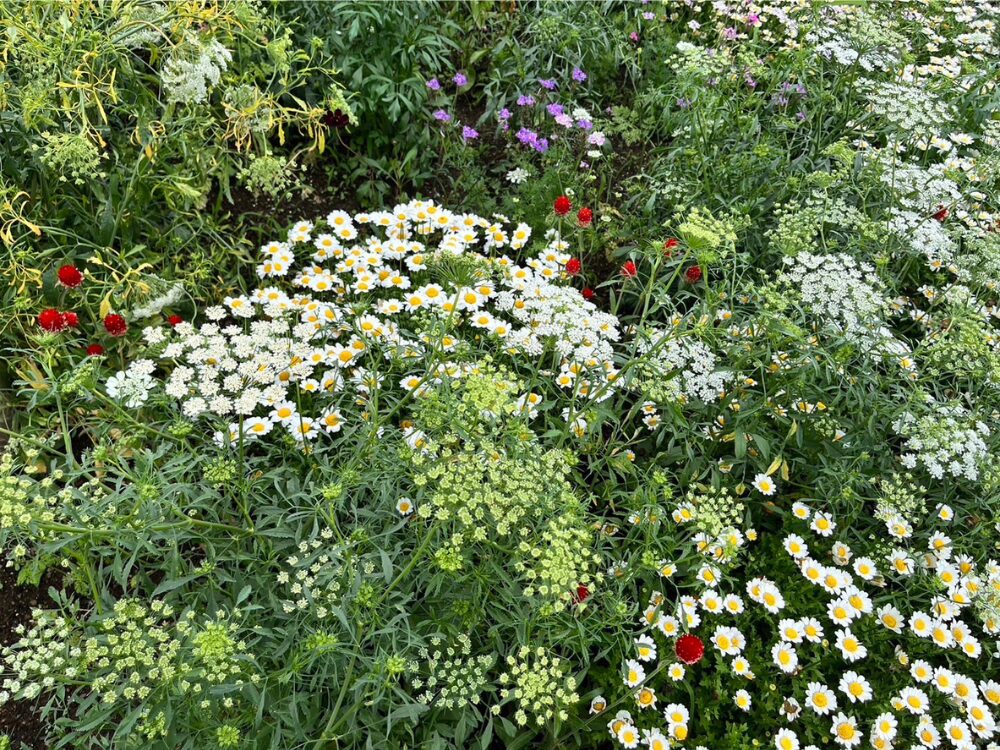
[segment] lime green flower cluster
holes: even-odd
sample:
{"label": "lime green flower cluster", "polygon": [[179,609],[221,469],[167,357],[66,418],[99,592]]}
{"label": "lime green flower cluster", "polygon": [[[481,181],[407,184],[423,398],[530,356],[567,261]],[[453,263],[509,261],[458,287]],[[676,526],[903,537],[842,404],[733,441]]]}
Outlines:
{"label": "lime green flower cluster", "polygon": [[41,150],[40,159],[53,175],[57,175],[59,180],[63,182],[71,180],[77,185],[84,185],[87,180],[106,176],[99,168],[102,156],[96,144],[84,133],[53,133],[45,131],[41,135],[45,145],[40,147],[36,143],[32,148]]}
{"label": "lime green flower cluster", "polygon": [[727,251],[733,248],[737,239],[737,232],[742,225],[741,221],[733,217],[717,218],[707,209],[695,207],[687,215],[679,225],[677,231],[679,238],[694,252],[700,263],[706,264],[717,263]]}
{"label": "lime green flower cluster", "polygon": [[488,681],[488,673],[495,660],[493,655],[471,655],[472,641],[466,634],[457,636],[455,643],[442,646],[443,640],[437,636],[431,640],[432,650],[421,648],[419,654],[424,663],[423,671],[426,676],[412,680],[413,688],[424,691],[416,698],[425,705],[437,705],[450,710],[478,704]]}
{"label": "lime green flower cluster", "polygon": [[579,586],[589,586],[594,580],[593,569],[600,564],[600,557],[592,552],[593,531],[577,513],[568,512],[551,519],[537,540],[521,540],[517,550],[524,556],[514,567],[530,582],[524,591],[525,596],[531,597],[536,594],[550,600],[542,608],[542,615],[564,610],[574,602],[573,596]]}
{"label": "lime green flower cluster", "polygon": [[696,528],[712,537],[717,537],[725,530],[739,527],[742,523],[745,511],[745,504],[736,498],[727,487],[707,487],[699,486],[698,490],[689,490],[686,496],[686,501],[691,509],[693,517],[692,521]]}
{"label": "lime green flower cluster", "polygon": [[894,473],[891,477],[882,479],[879,483],[881,494],[877,501],[876,512],[876,518],[883,520],[896,517],[911,518],[923,518],[926,512],[926,487],[916,483],[912,475],[908,473],[902,475]]}
{"label": "lime green flower cluster", "polygon": [[931,336],[923,357],[925,374],[937,377],[964,377],[979,381],[986,380],[994,382],[1000,381],[1000,359],[996,351],[994,338],[978,313],[967,309],[953,311],[949,324],[945,329]]}
{"label": "lime green flower cluster", "polygon": [[58,471],[37,480],[25,475],[15,459],[13,450],[7,449],[0,457],[0,530],[11,535],[19,543],[12,547],[15,557],[27,555],[27,547],[34,547],[63,533],[81,530],[106,528],[110,519],[117,515],[117,506],[112,497],[95,477],[74,487],[62,486],[63,473]]}
{"label": "lime green flower cluster", "polygon": [[209,683],[220,684],[238,677],[242,670],[238,652],[246,651],[246,644],[235,640],[233,636],[237,629],[235,624],[224,620],[225,613],[220,612],[216,615],[221,619],[205,622],[202,630],[194,636],[192,652],[200,664],[205,678]]}
{"label": "lime green flower cluster", "polygon": [[[531,721],[540,726],[551,720],[567,720],[568,708],[579,700],[575,677],[565,675],[570,665],[565,660],[551,655],[542,647],[533,648],[525,646],[519,649],[516,656],[512,654],[506,658],[508,670],[499,677],[500,683],[506,686],[499,692],[503,702],[513,698],[519,704],[514,719],[522,727]],[[499,706],[495,706],[494,713],[498,713]]]}

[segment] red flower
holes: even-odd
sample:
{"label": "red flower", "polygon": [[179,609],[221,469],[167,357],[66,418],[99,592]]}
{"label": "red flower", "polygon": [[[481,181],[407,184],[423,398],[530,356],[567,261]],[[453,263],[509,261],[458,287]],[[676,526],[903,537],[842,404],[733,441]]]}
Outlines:
{"label": "red flower", "polygon": [[87,347],[86,352],[88,356],[99,356],[103,355],[105,350],[103,346],[99,344],[93,344]]}
{"label": "red flower", "polygon": [[167,321],[171,326],[175,326],[184,321],[181,316],[175,314],[168,317]]}
{"label": "red flower", "polygon": [[64,330],[67,326],[67,322],[64,314],[55,309],[50,308],[45,310],[40,313],[37,320],[39,325],[43,330],[54,333]]}
{"label": "red flower", "polygon": [[701,639],[695,635],[685,634],[676,641],[675,648],[675,652],[678,658],[687,665],[693,665],[699,662],[704,655],[704,645]]}
{"label": "red flower", "polygon": [[702,279],[703,275],[702,269],[698,265],[690,266],[685,273],[685,277],[688,282],[693,284],[696,283]]}
{"label": "red flower", "polygon": [[933,218],[939,222],[944,222],[948,218],[949,214],[949,210],[945,207],[941,206],[938,211],[933,214]]}
{"label": "red flower", "polygon": [[564,195],[557,198],[554,203],[554,212],[559,216],[564,216],[569,213],[572,207],[571,201]]}
{"label": "red flower", "polygon": [[581,227],[587,228],[591,225],[593,218],[593,213],[591,209],[585,207],[580,210],[577,215],[577,219]]}
{"label": "red flower", "polygon": [[593,299],[596,295],[593,289],[588,287],[583,289],[581,293],[585,300],[589,300]]}
{"label": "red flower", "polygon": [[633,261],[630,260],[622,265],[621,270],[622,275],[628,278],[634,278],[637,274],[637,267]]}
{"label": "red flower", "polygon": [[580,260],[576,258],[572,258],[566,262],[565,268],[566,272],[570,275],[577,275],[581,270],[582,266]]}
{"label": "red flower", "polygon": [[105,317],[103,323],[105,329],[112,337],[119,337],[125,335],[128,329],[127,323],[122,315],[112,313]]}
{"label": "red flower", "polygon": [[71,328],[75,328],[78,327],[79,323],[78,315],[74,312],[63,312],[63,318],[66,325]]}
{"label": "red flower", "polygon": [[575,604],[580,604],[584,602],[589,597],[591,593],[589,589],[586,585],[581,584],[577,588],[574,600]]}
{"label": "red flower", "polygon": [[57,277],[60,284],[68,288],[77,288],[82,284],[83,278],[82,274],[74,265],[67,264],[60,267],[57,272]]}
{"label": "red flower", "polygon": [[675,238],[669,238],[664,244],[664,250],[666,257],[671,257],[673,249],[679,245],[679,241]]}

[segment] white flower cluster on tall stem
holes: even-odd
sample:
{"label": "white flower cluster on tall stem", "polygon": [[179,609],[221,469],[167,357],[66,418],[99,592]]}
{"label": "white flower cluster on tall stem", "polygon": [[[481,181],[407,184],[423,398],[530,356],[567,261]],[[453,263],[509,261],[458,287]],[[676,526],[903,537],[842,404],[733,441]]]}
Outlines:
{"label": "white flower cluster on tall stem", "polygon": [[973,481],[978,479],[982,463],[990,455],[986,440],[991,434],[986,424],[973,418],[966,409],[958,405],[937,404],[928,413],[919,417],[909,412],[905,413],[894,422],[893,429],[906,440],[905,447],[908,452],[902,456],[902,462],[908,468],[915,468],[921,463],[934,478],[941,479],[947,474],[957,478],[963,477]]}
{"label": "white flower cluster on tall stem", "polygon": [[173,102],[193,104],[205,102],[212,87],[218,84],[232,57],[230,51],[215,39],[203,39],[193,33],[188,33],[182,42],[171,51],[161,73],[161,80],[168,103]]}
{"label": "white flower cluster on tall stem", "polygon": [[781,280],[798,290],[803,305],[819,320],[836,327],[846,336],[856,341],[869,340],[872,336],[881,337],[882,320],[888,304],[881,291],[882,285],[871,266],[842,253],[824,255],[804,252],[785,259],[786,268],[781,272]]}

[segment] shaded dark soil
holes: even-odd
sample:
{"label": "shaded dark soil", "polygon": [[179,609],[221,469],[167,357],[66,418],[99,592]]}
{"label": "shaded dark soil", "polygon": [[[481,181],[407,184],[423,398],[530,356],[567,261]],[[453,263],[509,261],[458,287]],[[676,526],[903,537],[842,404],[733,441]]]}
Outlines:
{"label": "shaded dark soil", "polygon": [[[17,584],[17,573],[9,568],[0,566],[0,647],[9,645],[18,639],[15,629],[18,625],[29,623],[32,608],[47,605],[49,598],[46,592],[49,587],[58,583],[57,575],[48,574],[37,587]],[[40,718],[40,703],[20,701],[0,706],[0,736],[7,735],[11,741],[11,750],[47,750],[48,744],[44,741],[45,725]]]}

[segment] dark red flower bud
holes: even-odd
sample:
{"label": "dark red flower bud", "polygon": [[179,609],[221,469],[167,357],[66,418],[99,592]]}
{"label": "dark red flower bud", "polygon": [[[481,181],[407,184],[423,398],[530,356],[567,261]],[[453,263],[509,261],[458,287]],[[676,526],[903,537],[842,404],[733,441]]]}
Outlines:
{"label": "dark red flower bud", "polygon": [[675,652],[678,658],[687,665],[693,665],[699,662],[704,655],[704,644],[700,638],[691,634],[685,634],[676,641],[675,648]]}
{"label": "dark red flower bud", "polygon": [[942,206],[933,214],[933,218],[939,222],[944,222],[949,216],[949,211],[946,207]]}
{"label": "dark red flower bud", "polygon": [[585,228],[590,226],[593,220],[593,213],[591,209],[585,207],[580,210],[577,215],[577,219],[580,226]]}
{"label": "dark red flower bud", "polygon": [[685,278],[688,282],[693,284],[699,282],[703,277],[702,269],[697,264],[688,268],[685,273]]}
{"label": "dark red flower bud", "polygon": [[183,318],[180,316],[175,314],[168,317],[167,321],[171,326],[175,326],[183,322]]}
{"label": "dark red flower bud", "polygon": [[584,602],[589,597],[591,593],[589,589],[586,585],[578,585],[574,599],[575,603],[580,604]]}
{"label": "dark red flower bud", "polygon": [[122,315],[112,313],[105,317],[103,323],[105,330],[112,336],[117,337],[124,336],[128,329],[127,323]]}
{"label": "dark red flower bud", "polygon": [[55,309],[50,308],[45,310],[40,313],[37,320],[39,325],[43,330],[54,333],[59,332],[65,329],[67,324],[65,317],[62,313]]}
{"label": "dark red flower bud", "polygon": [[559,216],[566,216],[572,208],[572,202],[564,195],[557,198],[554,203],[554,212]]}
{"label": "dark red flower bud", "polygon": [[637,267],[633,261],[629,260],[621,266],[621,274],[627,278],[634,278],[637,274]]}
{"label": "dark red flower bud", "polygon": [[77,288],[82,284],[83,278],[82,273],[73,265],[67,264],[60,267],[57,272],[57,277],[60,284],[68,288]]}
{"label": "dark red flower bud", "polygon": [[99,356],[103,355],[105,350],[103,346],[99,344],[93,344],[88,346],[86,350],[88,356]]}
{"label": "dark red flower bud", "polygon": [[592,300],[596,295],[593,289],[588,287],[583,289],[581,293],[585,300]]}
{"label": "dark red flower bud", "polygon": [[66,312],[62,314],[66,325],[71,328],[75,328],[78,327],[79,323],[78,315],[74,312]]}

